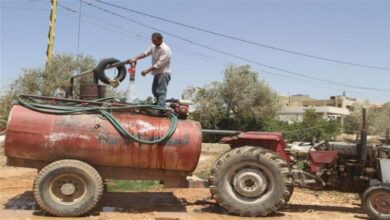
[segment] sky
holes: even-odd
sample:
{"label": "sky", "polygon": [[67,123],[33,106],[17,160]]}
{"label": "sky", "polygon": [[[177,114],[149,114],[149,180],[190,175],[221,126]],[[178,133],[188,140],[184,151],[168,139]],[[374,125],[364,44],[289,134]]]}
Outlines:
{"label": "sky", "polygon": [[[326,99],[331,96],[345,94],[349,97],[383,103],[390,101],[390,1],[339,1],[335,0],[311,1],[231,0],[227,1],[217,0],[171,0],[167,1],[147,0],[102,0],[122,7],[224,35],[252,42],[251,44],[189,28],[100,3],[94,0],[58,0],[57,18],[54,47],[54,54],[68,53],[89,55],[98,60],[110,57],[125,60],[146,50],[151,45],[150,36],[157,29],[163,31],[164,41],[172,48],[172,58],[171,63],[172,77],[168,90],[168,97],[180,97],[183,90],[188,86],[202,87],[213,81],[222,81],[224,68],[229,64],[241,65],[249,64],[270,87],[280,94],[286,95],[305,94],[317,99]],[[0,0],[1,18],[0,88],[2,93],[7,90],[10,83],[21,75],[23,68],[44,67],[50,12],[50,0]],[[152,77],[138,74],[135,81],[137,98],[144,98],[151,95]],[[332,62],[284,52],[270,47],[338,61],[382,68],[371,68]],[[138,62],[137,73],[150,66],[152,59],[146,58]],[[117,90],[124,91],[127,87],[127,79]],[[97,6],[111,12],[104,11],[92,6]],[[80,6],[81,8],[81,21],[79,25]]]}

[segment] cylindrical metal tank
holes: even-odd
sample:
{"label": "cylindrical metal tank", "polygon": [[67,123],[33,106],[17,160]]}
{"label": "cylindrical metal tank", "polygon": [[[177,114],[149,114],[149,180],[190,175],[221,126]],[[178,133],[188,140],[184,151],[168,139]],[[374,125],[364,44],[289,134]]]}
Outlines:
{"label": "cylindrical metal tank", "polygon": [[[153,144],[142,144],[128,140],[120,135],[114,127],[104,118],[96,114],[85,114],[57,115],[40,113],[15,104],[10,113],[6,131],[5,152],[7,157],[23,159],[46,161],[50,162],[61,159],[76,159],[84,161],[92,165],[103,166],[126,167],[157,169],[192,172],[196,168],[200,155],[202,138],[201,127],[199,123],[191,120],[178,120],[177,127],[174,134],[165,143]],[[157,117],[127,112],[114,112],[113,114],[127,131],[141,139],[152,140],[163,136],[169,128],[171,121],[165,117]]]}
{"label": "cylindrical metal tank", "polygon": [[106,94],[106,87],[105,85],[89,84],[83,84],[81,85],[80,86],[80,99],[84,100],[88,100],[101,98],[105,98]]}

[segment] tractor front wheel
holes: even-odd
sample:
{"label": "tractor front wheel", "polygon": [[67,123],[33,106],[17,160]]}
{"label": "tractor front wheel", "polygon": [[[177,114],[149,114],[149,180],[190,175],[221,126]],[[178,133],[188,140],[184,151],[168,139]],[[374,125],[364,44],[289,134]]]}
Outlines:
{"label": "tractor front wheel", "polygon": [[364,193],[362,197],[362,207],[367,214],[372,218],[378,220],[389,220],[390,218],[390,186],[386,186],[380,185],[378,186],[372,186],[367,189]]}
{"label": "tractor front wheel", "polygon": [[284,205],[291,195],[291,190],[288,186],[291,184],[290,171],[289,167],[285,161],[280,158],[277,154],[271,151],[258,147],[245,146],[231,150],[223,154],[214,164],[211,170],[209,181],[211,194],[218,204],[225,208],[230,212],[242,216],[265,216],[275,211],[283,205]]}

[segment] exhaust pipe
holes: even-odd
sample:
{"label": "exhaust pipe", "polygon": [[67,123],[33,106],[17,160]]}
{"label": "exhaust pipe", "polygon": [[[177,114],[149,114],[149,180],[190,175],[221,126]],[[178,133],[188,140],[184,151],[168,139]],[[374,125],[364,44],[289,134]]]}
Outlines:
{"label": "exhaust pipe", "polygon": [[367,159],[367,121],[366,117],[367,109],[365,108],[364,107],[362,111],[363,117],[363,124],[361,132],[361,139],[358,150],[359,160],[364,163]]}

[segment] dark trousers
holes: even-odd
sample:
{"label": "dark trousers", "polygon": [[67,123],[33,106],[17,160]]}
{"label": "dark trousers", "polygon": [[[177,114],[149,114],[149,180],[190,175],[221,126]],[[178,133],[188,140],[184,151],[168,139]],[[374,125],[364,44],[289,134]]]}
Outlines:
{"label": "dark trousers", "polygon": [[155,74],[154,77],[152,87],[152,92],[155,98],[156,98],[157,104],[158,105],[162,107],[165,107],[165,102],[167,93],[167,89],[169,82],[171,78],[169,73],[158,73],[160,74]]}

